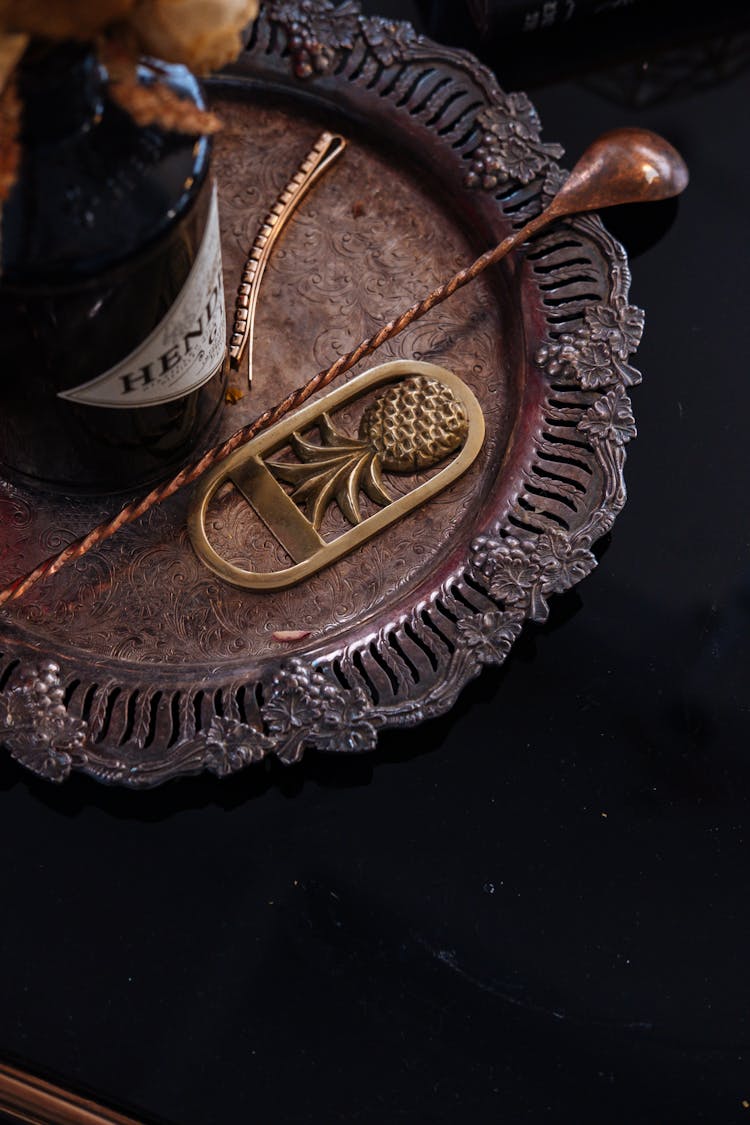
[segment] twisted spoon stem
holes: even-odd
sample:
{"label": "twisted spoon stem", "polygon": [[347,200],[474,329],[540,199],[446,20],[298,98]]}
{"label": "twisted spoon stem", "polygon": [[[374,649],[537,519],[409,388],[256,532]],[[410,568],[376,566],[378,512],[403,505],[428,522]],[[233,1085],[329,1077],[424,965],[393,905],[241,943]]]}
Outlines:
{"label": "twisted spoon stem", "polygon": [[394,319],[383,325],[380,329],[269,409],[182,469],[174,478],[157,486],[141,499],[126,505],[113,517],[101,523],[54,555],[45,560],[27,574],[16,579],[0,591],[0,605],[21,597],[38,582],[52,576],[71,562],[75,561],[187,485],[193,482],[263,430],[273,425],[288,413],[297,409],[315,393],[352,368],[360,361],[504,257],[532,233],[542,215],[514,235],[508,237]]}
{"label": "twisted spoon stem", "polygon": [[310,397],[470,282],[558,217],[621,203],[663,199],[680,193],[686,187],[689,175],[680,155],[662,138],[646,130],[625,127],[600,136],[585,152],[547,208],[516,232],[485,253],[351,350],[224,441],[181,470],[173,479],[156,487],[140,500],[124,506],[121,511],[5,587],[0,593],[0,606],[23,595],[36,583],[51,576],[86,553],[221,462],[242,445],[304,403]]}

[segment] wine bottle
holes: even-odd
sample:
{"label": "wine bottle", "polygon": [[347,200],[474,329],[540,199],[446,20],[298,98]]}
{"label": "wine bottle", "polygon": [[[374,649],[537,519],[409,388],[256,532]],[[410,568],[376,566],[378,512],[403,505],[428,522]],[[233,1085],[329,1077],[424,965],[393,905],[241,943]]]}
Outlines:
{"label": "wine bottle", "polygon": [[[570,78],[603,72],[604,82],[596,81],[596,87],[623,104],[641,106],[685,94],[699,78],[702,85],[719,81],[739,65],[750,19],[750,4],[736,0],[714,0],[709,4],[686,4],[684,0],[416,0],[428,34],[440,41],[472,51],[497,73],[504,89],[530,89]],[[614,69],[622,65],[626,68],[618,75]]]}
{"label": "wine bottle", "polygon": [[[146,484],[172,472],[209,434],[222,402],[225,320],[216,193],[209,173],[210,139],[139,125],[109,97],[103,68],[86,44],[34,44],[22,62],[17,84],[23,107],[21,173],[3,209],[0,288],[0,474],[64,491],[109,492]],[[202,106],[199,86],[183,67],[157,65],[174,91]],[[139,70],[142,82],[153,80],[154,71],[147,65]]]}

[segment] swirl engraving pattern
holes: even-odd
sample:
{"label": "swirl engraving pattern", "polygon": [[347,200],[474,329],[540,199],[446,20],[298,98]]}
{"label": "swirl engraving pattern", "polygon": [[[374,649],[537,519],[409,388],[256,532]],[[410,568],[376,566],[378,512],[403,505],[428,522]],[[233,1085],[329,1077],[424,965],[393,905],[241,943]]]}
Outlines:
{"label": "swirl engraving pattern", "polygon": [[[450,708],[464,684],[487,664],[502,663],[526,619],[544,620],[548,597],[582,579],[596,563],[590,547],[610,526],[623,503],[625,446],[636,434],[627,389],[640,378],[628,361],[641,333],[642,315],[627,302],[630,278],[624,253],[594,217],[582,217],[534,240],[526,255],[461,291],[384,348],[372,363],[397,358],[431,360],[456,371],[472,387],[485,412],[488,440],[469,473],[424,508],[296,589],[263,596],[232,589],[204,570],[191,551],[184,525],[188,498],[179,494],[0,616],[0,733],[17,759],[53,781],[79,769],[103,782],[139,787],[206,769],[223,776],[271,753],[295,761],[306,746],[349,753],[370,749],[381,726],[409,725]],[[255,387],[223,415],[222,433],[236,429],[537,210],[564,174],[551,160],[558,148],[540,142],[532,106],[501,91],[490,73],[467,55],[430,44],[405,25],[362,17],[354,0],[345,0],[345,21],[334,20],[330,0],[279,0],[256,22],[250,47],[213,98],[226,126],[216,147],[226,291],[230,300],[258,223],[321,129],[321,105],[327,128],[340,126],[342,106],[371,129],[352,128],[347,156],[297,213],[268,267],[256,322]],[[5,521],[0,577],[5,582],[113,511],[117,498],[57,498],[0,481],[0,513]],[[283,564],[278,544],[230,494],[211,510],[211,531],[241,563]],[[468,188],[466,178],[524,118],[534,164]],[[309,630],[302,641],[286,646],[273,639],[275,629]]]}
{"label": "swirl engraving pattern", "polygon": [[[449,539],[500,458],[508,430],[503,418],[502,321],[486,284],[473,286],[384,348],[371,363],[393,358],[433,359],[459,372],[481,398],[491,436],[480,465],[431,508],[427,521],[408,519],[378,540],[298,588],[276,594],[250,594],[221,583],[196,560],[184,530],[187,496],[178,496],[73,568],[10,613],[42,625],[44,640],[119,660],[175,665],[262,658],[280,653],[270,634],[279,629],[305,628],[319,641],[368,618],[427,569],[440,544]],[[393,168],[381,154],[354,141],[339,166],[306,201],[269,263],[256,322],[255,379],[252,391],[224,412],[223,429],[227,434],[271,404],[471,257],[471,245],[441,207],[409,173]],[[216,150],[224,246],[226,292],[232,297],[246,251],[269,204],[316,134],[316,126],[280,109],[221,100],[216,106],[226,124]],[[47,555],[97,520],[100,503],[44,500],[36,524],[37,538],[22,528],[28,548]],[[238,499],[225,505],[213,529],[245,566],[250,557],[270,567],[281,562],[275,541],[250,521],[246,504]],[[30,553],[24,559],[15,534],[8,548],[7,578],[33,561]],[[438,246],[429,238],[433,228],[442,231]]]}

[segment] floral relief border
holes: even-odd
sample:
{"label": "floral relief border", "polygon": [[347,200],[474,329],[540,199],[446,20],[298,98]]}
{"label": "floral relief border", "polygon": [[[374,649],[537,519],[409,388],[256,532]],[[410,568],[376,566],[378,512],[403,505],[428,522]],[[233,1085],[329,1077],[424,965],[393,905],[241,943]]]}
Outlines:
{"label": "floral relief border", "polygon": [[[60,783],[76,769],[108,783],[147,788],[171,777],[207,770],[222,778],[272,754],[284,762],[297,762],[306,747],[326,751],[364,752],[373,749],[382,726],[413,723],[448,708],[466,682],[488,664],[502,664],[526,621],[543,622],[549,613],[548,598],[573,586],[597,565],[591,546],[610,526],[625,500],[623,473],[626,444],[637,434],[627,389],[641,380],[628,360],[640,341],[644,314],[627,300],[629,277],[622,250],[610,241],[610,299],[587,307],[576,330],[547,338],[535,359],[549,381],[596,395],[576,425],[601,470],[604,484],[596,506],[574,532],[552,529],[535,536],[521,534],[512,525],[496,525],[469,545],[464,574],[495,606],[478,613],[458,606],[450,655],[425,686],[411,684],[388,705],[375,705],[371,694],[357,682],[343,683],[334,671],[335,654],[313,661],[300,656],[268,669],[256,722],[215,714],[206,727],[157,754],[113,748],[97,740],[89,722],[67,712],[64,675],[55,661],[26,662],[0,694],[0,737],[14,759],[46,779]],[[344,54],[362,46],[383,68],[408,60],[419,48],[436,52],[457,68],[481,76],[488,104],[475,115],[481,133],[477,146],[467,154],[466,188],[494,190],[510,183],[540,183],[539,206],[556,190],[565,174],[553,161],[563,153],[560,146],[541,142],[539,119],[525,94],[504,94],[489,73],[464,55],[427,44],[408,24],[363,16],[351,0],[337,7],[328,0],[271,0],[261,18],[285,32],[292,70],[301,80],[329,74]]]}

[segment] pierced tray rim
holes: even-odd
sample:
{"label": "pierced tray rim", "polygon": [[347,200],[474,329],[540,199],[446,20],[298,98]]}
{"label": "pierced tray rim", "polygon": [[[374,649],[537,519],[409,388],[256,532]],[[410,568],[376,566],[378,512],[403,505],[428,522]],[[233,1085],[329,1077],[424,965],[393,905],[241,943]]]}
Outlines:
{"label": "pierced tray rim", "polygon": [[[572,518],[556,515],[571,498],[563,479],[534,511],[519,505],[532,465],[520,477],[514,517],[497,521],[468,545],[453,573],[409,612],[349,644],[316,648],[268,663],[261,682],[251,683],[240,675],[206,698],[199,681],[182,694],[179,731],[150,731],[143,720],[153,695],[140,694],[135,736],[121,744],[107,737],[107,711],[118,685],[113,675],[71,694],[71,686],[89,673],[66,654],[43,660],[28,641],[5,632],[0,670],[0,737],[13,758],[47,780],[61,783],[76,770],[105,783],[141,789],[205,770],[223,777],[272,754],[286,763],[298,761],[306,747],[329,752],[362,752],[374,748],[380,728],[412,725],[450,710],[464,686],[487,665],[502,665],[526,621],[546,621],[549,596],[572,587],[596,566],[592,544],[609,530],[625,501],[625,446],[636,433],[628,391],[641,377],[628,361],[640,340],[644,314],[628,302],[630,276],[624,251],[593,215],[567,221],[566,228],[595,247],[608,266],[601,300],[580,299],[568,324],[547,316],[546,339],[534,357],[545,386],[546,451],[575,430],[576,457],[585,467],[583,499]],[[441,47],[416,34],[411,24],[362,15],[353,0],[336,7],[330,0],[272,0],[261,12],[244,55],[217,81],[237,85],[262,82],[331,99],[344,84],[361,98],[374,89],[391,111],[410,115],[409,129],[430,131],[439,152],[462,168],[464,187],[501,221],[522,224],[553,195],[565,174],[556,163],[562,147],[541,141],[538,115],[524,93],[504,94],[492,73],[466,52]],[[452,91],[447,107],[437,113],[430,95],[420,110],[409,93],[409,69],[426,64],[438,72],[439,87]]]}

